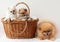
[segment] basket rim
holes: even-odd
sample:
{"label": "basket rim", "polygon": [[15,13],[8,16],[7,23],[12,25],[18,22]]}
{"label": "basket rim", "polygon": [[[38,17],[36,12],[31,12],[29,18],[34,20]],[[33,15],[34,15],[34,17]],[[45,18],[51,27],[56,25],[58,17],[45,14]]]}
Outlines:
{"label": "basket rim", "polygon": [[[24,22],[26,21],[18,20],[20,21],[15,20],[8,22],[9,21],[4,21],[4,17],[3,19],[2,17],[1,22],[6,23],[19,23]],[[28,22],[38,22],[40,20],[38,19],[36,20],[25,20]]]}

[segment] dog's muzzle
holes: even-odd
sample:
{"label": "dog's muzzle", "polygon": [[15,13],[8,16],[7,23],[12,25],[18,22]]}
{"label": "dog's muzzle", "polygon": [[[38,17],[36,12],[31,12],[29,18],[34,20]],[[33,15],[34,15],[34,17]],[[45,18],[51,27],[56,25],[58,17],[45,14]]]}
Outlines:
{"label": "dog's muzzle", "polygon": [[46,31],[42,33],[44,34],[42,35],[46,36],[50,36],[52,34],[51,31]]}

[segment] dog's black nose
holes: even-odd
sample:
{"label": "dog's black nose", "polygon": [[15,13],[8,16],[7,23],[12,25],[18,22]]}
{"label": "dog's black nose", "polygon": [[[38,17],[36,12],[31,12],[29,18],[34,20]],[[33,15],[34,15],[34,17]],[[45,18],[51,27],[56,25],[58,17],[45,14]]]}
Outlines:
{"label": "dog's black nose", "polygon": [[45,35],[50,36],[51,34],[51,32],[47,32],[47,34]]}
{"label": "dog's black nose", "polygon": [[47,37],[49,35],[47,32]]}

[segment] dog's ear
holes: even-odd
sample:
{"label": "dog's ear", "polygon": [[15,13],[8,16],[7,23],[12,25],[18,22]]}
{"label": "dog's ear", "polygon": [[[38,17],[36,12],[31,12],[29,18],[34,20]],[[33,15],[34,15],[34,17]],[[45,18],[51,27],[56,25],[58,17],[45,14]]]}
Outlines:
{"label": "dog's ear", "polygon": [[56,27],[52,27],[54,28],[52,31],[52,32],[53,37],[56,33]]}

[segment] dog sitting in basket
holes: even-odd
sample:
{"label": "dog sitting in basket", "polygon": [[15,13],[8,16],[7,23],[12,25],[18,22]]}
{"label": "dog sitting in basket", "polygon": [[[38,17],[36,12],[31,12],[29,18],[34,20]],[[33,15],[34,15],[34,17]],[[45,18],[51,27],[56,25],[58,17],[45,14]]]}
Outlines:
{"label": "dog sitting in basket", "polygon": [[12,7],[13,8],[8,8],[8,11],[4,19],[4,21],[8,21],[7,20],[9,21],[12,20],[16,20],[17,16],[16,15],[16,9]]}
{"label": "dog sitting in basket", "polygon": [[33,18],[30,18],[28,11],[26,8],[23,8],[19,9],[17,16],[17,19],[20,20],[32,19]]}
{"label": "dog sitting in basket", "polygon": [[[16,7],[10,8],[9,7],[8,14],[5,18],[4,21],[8,20],[9,21],[15,20],[20,21],[21,20],[25,21],[26,20],[37,20],[39,18],[31,18],[30,15],[30,10],[28,6],[26,5],[28,9],[24,8],[21,8],[17,11]],[[17,3],[17,5],[18,5],[18,4]]]}
{"label": "dog sitting in basket", "polygon": [[[7,20],[8,21],[19,20],[17,21],[22,20],[32,20],[32,19],[29,15],[29,13],[27,9],[25,8],[23,8],[19,9],[18,13],[15,8],[8,8],[8,13],[4,20],[5,22]],[[37,18],[34,18],[35,21]]]}
{"label": "dog sitting in basket", "polygon": [[22,20],[31,19],[33,19],[29,17],[29,13],[28,13],[27,9],[23,8],[19,9],[18,13],[15,8],[8,8],[8,13],[4,20],[4,21],[8,20],[8,21],[12,20],[10,21],[15,20]]}

